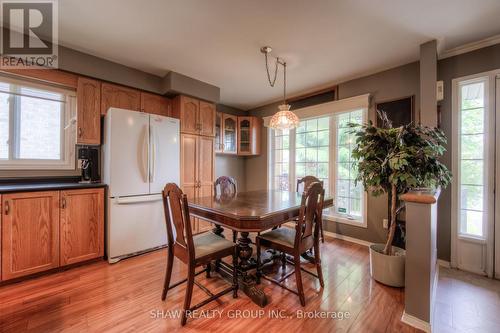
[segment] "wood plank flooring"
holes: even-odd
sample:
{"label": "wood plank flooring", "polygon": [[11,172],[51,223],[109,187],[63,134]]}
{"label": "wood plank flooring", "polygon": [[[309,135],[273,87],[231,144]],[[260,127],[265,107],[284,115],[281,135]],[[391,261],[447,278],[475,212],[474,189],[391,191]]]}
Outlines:
{"label": "wood plank flooring", "polygon": [[[262,284],[270,298],[270,304],[263,309],[255,305],[241,291],[237,300],[228,295],[202,308],[204,314],[214,314],[217,318],[198,318],[189,320],[185,327],[181,328],[178,318],[161,318],[161,316],[175,315],[175,311],[181,309],[185,291],[184,285],[170,291],[164,303],[160,298],[166,263],[166,251],[162,250],[130,259],[111,265],[106,262],[99,262],[62,272],[6,286],[0,287],[0,332],[183,332],[267,332],[415,332],[416,330],[400,321],[404,305],[403,290],[384,286],[370,279],[368,249],[363,246],[339,240],[327,238],[322,247],[322,256],[325,288],[321,289],[317,280],[307,274],[302,274],[306,296],[306,308],[301,307],[298,297],[264,280]],[[300,318],[300,309],[313,316],[315,311],[329,311],[348,312],[349,316],[343,319],[319,318]],[[196,279],[215,293],[228,285],[215,273],[210,280],[203,274]],[[172,283],[186,276],[185,265],[175,260]],[[206,294],[194,286],[193,305],[205,298]],[[295,279],[292,275],[287,282],[289,287],[295,289]],[[287,318],[270,318],[271,313]],[[308,269],[313,270],[313,265],[305,265]]]}

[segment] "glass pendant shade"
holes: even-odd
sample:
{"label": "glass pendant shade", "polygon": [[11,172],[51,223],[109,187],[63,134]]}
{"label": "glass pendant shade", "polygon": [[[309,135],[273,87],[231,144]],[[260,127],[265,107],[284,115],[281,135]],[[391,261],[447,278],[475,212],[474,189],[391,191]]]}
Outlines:
{"label": "glass pendant shade", "polygon": [[299,123],[299,119],[290,109],[290,105],[286,104],[283,104],[278,106],[279,111],[273,115],[269,123],[269,127],[280,130],[291,129],[298,127]]}

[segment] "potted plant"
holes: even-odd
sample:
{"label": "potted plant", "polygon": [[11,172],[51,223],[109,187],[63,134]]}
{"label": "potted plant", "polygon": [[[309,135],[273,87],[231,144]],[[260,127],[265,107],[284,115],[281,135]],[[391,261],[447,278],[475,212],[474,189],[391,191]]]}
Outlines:
{"label": "potted plant", "polygon": [[404,265],[405,259],[403,250],[392,245],[396,228],[396,218],[403,206],[398,207],[398,196],[412,189],[445,187],[451,182],[451,173],[439,160],[445,151],[446,138],[441,130],[411,123],[394,129],[384,113],[379,113],[379,117],[383,120],[383,127],[375,127],[371,121],[367,124],[350,124],[356,139],[356,145],[352,152],[354,164],[358,171],[356,182],[361,182],[366,190],[376,196],[386,193],[390,199],[390,224],[386,244],[373,244],[370,248],[370,260],[372,277],[376,280],[385,284],[398,287],[404,286]]}

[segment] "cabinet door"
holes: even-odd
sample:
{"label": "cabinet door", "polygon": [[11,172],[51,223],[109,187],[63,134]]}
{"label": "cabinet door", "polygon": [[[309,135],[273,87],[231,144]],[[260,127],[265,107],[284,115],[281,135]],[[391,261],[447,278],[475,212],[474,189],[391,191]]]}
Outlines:
{"label": "cabinet door", "polygon": [[101,114],[105,115],[107,111],[110,107],[115,107],[135,111],[140,111],[141,104],[140,91],[120,86],[107,83],[102,83],[101,92]]}
{"label": "cabinet door", "polygon": [[237,116],[230,115],[226,114],[223,114],[223,152],[230,154],[237,154]]}
{"label": "cabinet door", "polygon": [[81,77],[78,79],[77,96],[77,144],[94,145],[99,145],[101,140],[100,135],[101,122],[100,119],[101,114],[100,110],[101,94],[101,83],[98,81]]}
{"label": "cabinet door", "polygon": [[171,104],[170,99],[164,97],[159,95],[148,93],[141,92],[141,111],[144,112],[164,116],[171,116]]}
{"label": "cabinet door", "polygon": [[215,152],[218,153],[222,152],[222,120],[223,114],[219,112],[216,112],[215,125]]}
{"label": "cabinet door", "polygon": [[184,96],[178,96],[178,106],[180,110],[180,129],[181,133],[194,134],[199,134],[199,122],[198,118],[199,112],[199,101],[195,99]]}
{"label": "cabinet door", "polygon": [[197,144],[197,136],[188,134],[181,134],[181,158],[180,162],[181,178],[181,188],[189,198],[193,198],[195,194],[195,189],[197,186],[198,177],[197,179],[197,153],[198,149]]}
{"label": "cabinet door", "polygon": [[197,168],[199,185],[198,188],[198,197],[209,196],[213,195],[214,173],[214,139],[209,137],[198,136],[198,141]]}
{"label": "cabinet door", "polygon": [[59,191],[47,191],[45,192],[35,192],[8,194],[3,195],[2,256],[2,278],[5,280],[55,268],[59,266]]}
{"label": "cabinet door", "polygon": [[238,148],[237,146],[238,151],[238,155],[252,155],[252,142],[253,138],[252,131],[252,121],[253,117],[238,117]]}
{"label": "cabinet door", "polygon": [[66,265],[71,264],[95,258],[102,257],[104,253],[104,189],[83,189],[81,190],[73,190],[61,191],[60,238],[60,265]]}
{"label": "cabinet door", "polygon": [[216,109],[215,104],[202,101],[199,101],[199,126],[200,130],[199,134],[207,136],[215,136],[215,125]]}

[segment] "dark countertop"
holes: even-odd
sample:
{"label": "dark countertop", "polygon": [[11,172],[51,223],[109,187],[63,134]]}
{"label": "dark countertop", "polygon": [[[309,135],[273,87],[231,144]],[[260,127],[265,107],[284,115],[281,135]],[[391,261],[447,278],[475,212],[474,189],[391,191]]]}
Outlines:
{"label": "dark countertop", "polygon": [[96,183],[82,184],[75,181],[66,181],[59,179],[57,180],[30,181],[12,182],[0,182],[0,194],[6,193],[21,192],[34,191],[57,190],[75,189],[96,188],[100,188],[108,186],[103,183]]}

